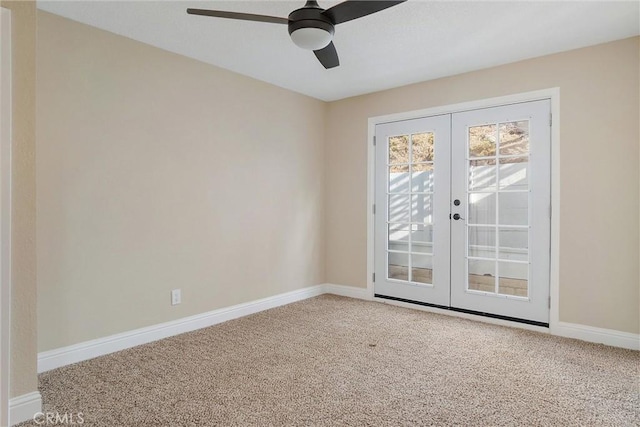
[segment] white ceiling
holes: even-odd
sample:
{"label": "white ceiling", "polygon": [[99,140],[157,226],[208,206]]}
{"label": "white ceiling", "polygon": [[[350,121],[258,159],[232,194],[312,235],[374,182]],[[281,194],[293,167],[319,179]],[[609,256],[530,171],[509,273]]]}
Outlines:
{"label": "white ceiling", "polygon": [[[507,1],[438,1],[412,0],[370,16],[338,25],[334,39],[342,65],[326,71],[312,53],[296,47],[289,38],[286,25],[242,21],[187,15],[185,9],[190,7],[236,11],[287,17],[288,13],[304,4],[304,0],[294,1],[190,1],[59,1],[37,1],[41,9],[279,86],[323,100],[329,101],[465,72],[638,35],[640,31],[640,1],[615,2],[611,1]],[[340,2],[319,0],[320,6],[326,8]]]}

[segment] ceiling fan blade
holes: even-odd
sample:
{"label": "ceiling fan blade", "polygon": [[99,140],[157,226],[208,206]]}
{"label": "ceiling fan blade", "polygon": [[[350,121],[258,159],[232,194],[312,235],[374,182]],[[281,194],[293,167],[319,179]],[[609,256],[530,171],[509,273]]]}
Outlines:
{"label": "ceiling fan blade", "polygon": [[224,18],[271,23],[288,24],[289,20],[286,18],[277,17],[262,15],[233,12],[202,9],[197,9],[187,8],[187,14]]}
{"label": "ceiling fan blade", "polygon": [[345,22],[372,14],[378,12],[406,1],[407,0],[373,0],[369,1],[359,0],[347,0],[332,7],[322,12],[326,16],[336,25]]}
{"label": "ceiling fan blade", "polygon": [[333,68],[339,66],[339,60],[337,52],[333,42],[330,42],[327,46],[322,49],[313,51],[314,53],[322,65],[327,69]]}

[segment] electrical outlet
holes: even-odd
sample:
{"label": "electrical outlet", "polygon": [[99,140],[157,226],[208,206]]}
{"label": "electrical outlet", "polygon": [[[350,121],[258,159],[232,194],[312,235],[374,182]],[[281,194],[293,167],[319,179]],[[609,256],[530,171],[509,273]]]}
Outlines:
{"label": "electrical outlet", "polygon": [[179,289],[175,289],[171,291],[171,304],[173,305],[177,305],[181,303],[181,290]]}

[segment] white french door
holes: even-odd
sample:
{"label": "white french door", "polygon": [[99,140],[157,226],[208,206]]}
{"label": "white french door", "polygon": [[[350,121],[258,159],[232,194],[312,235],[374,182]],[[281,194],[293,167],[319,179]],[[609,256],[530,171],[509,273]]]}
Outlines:
{"label": "white french door", "polygon": [[397,299],[543,324],[549,321],[550,187],[550,100],[543,100],[376,125],[376,148],[375,285],[375,296]]}
{"label": "white french door", "polygon": [[375,293],[407,300],[449,306],[450,294],[450,223],[449,216],[450,182],[449,160],[451,155],[450,148],[450,115],[437,116],[380,125],[376,126],[376,141],[381,141],[376,147],[376,206],[383,208],[376,214],[375,225]]}

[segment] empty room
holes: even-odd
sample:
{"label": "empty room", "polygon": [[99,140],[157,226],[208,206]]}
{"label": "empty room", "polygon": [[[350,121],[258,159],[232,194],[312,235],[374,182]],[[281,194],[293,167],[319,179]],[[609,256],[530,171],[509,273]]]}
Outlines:
{"label": "empty room", "polygon": [[634,426],[640,418],[640,1],[304,1],[201,1],[1,0],[0,35],[0,426],[397,426],[401,425],[528,426]]}

